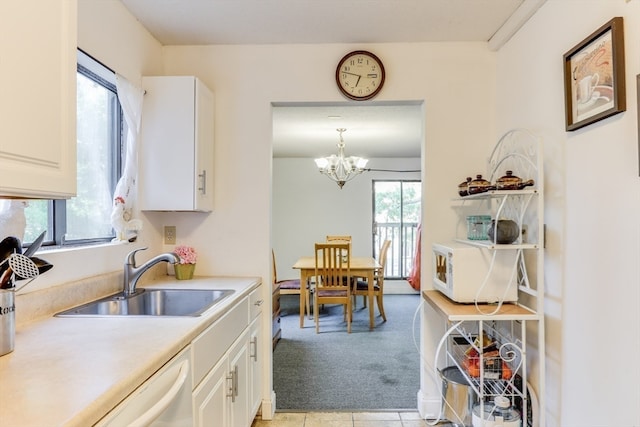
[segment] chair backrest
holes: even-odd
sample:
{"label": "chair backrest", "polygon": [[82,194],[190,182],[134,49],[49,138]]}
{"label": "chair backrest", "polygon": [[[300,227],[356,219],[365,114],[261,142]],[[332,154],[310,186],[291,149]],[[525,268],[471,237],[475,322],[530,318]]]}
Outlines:
{"label": "chair backrest", "polygon": [[381,272],[383,275],[385,267],[386,263],[388,250],[390,246],[391,242],[391,240],[385,240],[382,245],[380,249],[378,262],[381,266]]}
{"label": "chair backrest", "polygon": [[315,243],[315,274],[317,287],[328,288],[338,290],[350,290],[350,264],[351,258],[350,254],[351,243],[337,243]]}
{"label": "chair backrest", "polygon": [[376,277],[377,283],[382,293],[384,282],[384,275],[387,257],[388,250],[391,244],[391,240],[385,240],[382,245],[380,249],[378,263],[380,264],[381,268],[376,271]]}
{"label": "chair backrest", "polygon": [[327,235],[326,238],[326,242],[349,242],[349,244],[352,240],[352,236],[348,235]]}

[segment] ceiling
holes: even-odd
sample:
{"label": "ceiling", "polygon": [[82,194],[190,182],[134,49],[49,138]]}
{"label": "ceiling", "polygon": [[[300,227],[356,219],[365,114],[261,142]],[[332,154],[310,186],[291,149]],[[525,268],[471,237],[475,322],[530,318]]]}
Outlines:
{"label": "ceiling", "polygon": [[336,146],[340,139],[338,128],[346,129],[342,135],[345,145],[345,154],[368,158],[383,157],[420,157],[423,137],[422,130],[423,115],[421,102],[388,102],[363,105],[355,105],[347,102],[339,104],[322,104],[318,103],[296,104],[274,104],[273,113],[273,157],[323,157],[337,152]]}
{"label": "ceiling", "polygon": [[[546,0],[120,0],[162,45],[266,44],[383,43],[458,41],[487,41],[491,49],[498,49]],[[339,139],[337,128],[342,127],[348,130],[343,134],[347,154],[369,157],[419,157],[422,140],[422,120],[421,105],[413,103],[361,103],[346,102],[338,104],[294,104],[274,106],[273,147],[275,157],[311,157],[332,154]]]}
{"label": "ceiling", "polygon": [[120,0],[163,45],[257,44],[362,43],[419,42],[442,41],[488,41],[519,7],[531,0]]}

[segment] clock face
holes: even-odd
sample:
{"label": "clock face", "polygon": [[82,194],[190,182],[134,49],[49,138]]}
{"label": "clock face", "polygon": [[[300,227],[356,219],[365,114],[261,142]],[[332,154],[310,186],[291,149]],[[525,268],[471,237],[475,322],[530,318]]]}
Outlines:
{"label": "clock face", "polygon": [[355,51],[349,53],[342,58],[338,64],[336,71],[336,81],[339,88],[344,95],[351,99],[358,100],[367,100],[372,98],[377,95],[382,88],[385,78],[385,71],[382,63],[378,57],[371,53],[366,51]]}

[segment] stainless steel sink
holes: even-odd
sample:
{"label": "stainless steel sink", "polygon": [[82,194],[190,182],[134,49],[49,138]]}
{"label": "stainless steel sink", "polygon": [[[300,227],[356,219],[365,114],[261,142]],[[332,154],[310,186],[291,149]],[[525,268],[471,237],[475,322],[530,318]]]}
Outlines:
{"label": "stainless steel sink", "polygon": [[220,301],[232,294],[234,290],[172,289],[149,289],[139,288],[140,292],[130,296],[125,296],[121,293],[88,303],[73,308],[56,314],[57,317],[75,317],[79,316],[90,317],[119,316],[198,316]]}

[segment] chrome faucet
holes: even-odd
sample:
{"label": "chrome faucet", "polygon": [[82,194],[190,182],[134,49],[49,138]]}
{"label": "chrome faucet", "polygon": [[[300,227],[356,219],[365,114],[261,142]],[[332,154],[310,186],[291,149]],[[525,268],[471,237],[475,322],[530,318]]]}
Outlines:
{"label": "chrome faucet", "polygon": [[144,272],[160,262],[166,262],[176,265],[180,260],[178,255],[172,252],[160,254],[152,258],[145,263],[137,267],[135,264],[135,256],[136,252],[148,249],[145,247],[131,251],[127,256],[124,266],[124,281],[123,292],[125,296],[130,296],[136,294],[136,286],[138,281]]}

